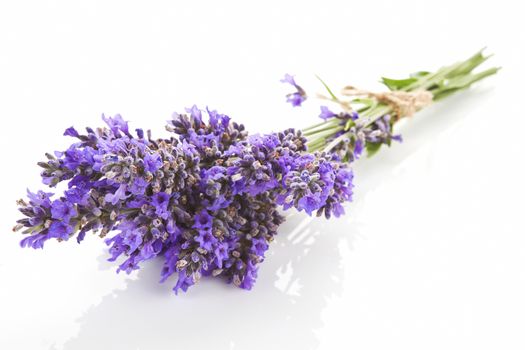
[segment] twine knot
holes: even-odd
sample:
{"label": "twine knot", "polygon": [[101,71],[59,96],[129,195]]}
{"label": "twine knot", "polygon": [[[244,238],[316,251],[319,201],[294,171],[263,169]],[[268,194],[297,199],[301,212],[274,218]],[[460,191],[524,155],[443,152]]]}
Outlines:
{"label": "twine knot", "polygon": [[425,90],[403,91],[398,90],[394,91],[380,92],[378,93],[360,89],[350,86],[348,86],[343,89],[342,94],[346,96],[363,96],[376,98],[380,102],[384,103],[391,106],[397,119],[406,116],[410,117],[416,112],[432,103],[433,96],[431,92]]}

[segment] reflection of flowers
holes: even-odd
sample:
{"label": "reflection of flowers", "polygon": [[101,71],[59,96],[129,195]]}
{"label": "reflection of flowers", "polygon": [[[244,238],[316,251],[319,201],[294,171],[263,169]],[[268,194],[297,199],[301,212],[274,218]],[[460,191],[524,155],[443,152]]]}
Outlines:
{"label": "reflection of flowers", "polygon": [[[64,344],[63,350],[90,349],[95,342],[102,342],[112,349],[119,350],[138,348],[172,349],[175,342],[179,347],[226,349],[267,349],[273,346],[286,344],[289,349],[316,349],[319,344],[315,332],[323,327],[321,315],[331,297],[341,295],[344,269],[341,260],[341,242],[351,242],[355,235],[351,232],[341,232],[337,228],[341,223],[306,218],[304,214],[290,214],[281,228],[281,232],[272,246],[272,253],[260,269],[259,282],[251,293],[240,293],[224,288],[219,284],[211,282],[203,284],[197,292],[171,299],[161,286],[156,285],[158,262],[153,261],[145,265],[135,280],[129,280],[124,290],[118,290],[102,299],[101,303],[89,309],[77,320],[79,327],[79,333]],[[198,336],[199,325],[204,319],[211,325],[221,325],[206,327],[207,337]],[[265,336],[253,343],[253,334],[247,329],[264,329]],[[173,314],[184,321],[173,327]],[[277,274],[286,276],[277,280]],[[144,337],[144,329],[148,330]]]}

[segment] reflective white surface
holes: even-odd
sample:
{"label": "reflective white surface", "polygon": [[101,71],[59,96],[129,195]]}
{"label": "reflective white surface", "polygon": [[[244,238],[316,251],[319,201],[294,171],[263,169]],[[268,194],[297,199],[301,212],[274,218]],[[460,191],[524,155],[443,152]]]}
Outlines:
{"label": "reflective white surface", "polygon": [[[432,8],[419,8],[416,2],[310,5],[302,3],[254,8],[231,4],[183,5],[73,5],[67,2],[32,3],[34,14],[21,5],[0,5],[1,46],[7,50],[0,57],[3,133],[2,140],[0,266],[0,349],[230,349],[522,349],[525,345],[522,333],[525,326],[525,252],[523,139],[524,117],[517,104],[522,100],[518,77],[523,77],[524,48],[500,39],[517,31],[517,12],[480,4],[473,19],[470,15],[473,6],[444,1]],[[170,112],[195,102],[217,108],[254,130],[266,131],[313,123],[318,112],[317,101],[295,110],[283,103],[284,88],[277,82],[284,72],[296,73],[308,91],[321,90],[310,75],[318,72],[335,87],[351,84],[373,88],[378,75],[400,74],[461,59],[485,44],[497,55],[495,63],[505,67],[499,76],[431,107],[399,126],[405,142],[381,151],[375,158],[361,160],[356,166],[355,201],[347,207],[347,217],[328,221],[291,212],[260,271],[255,289],[249,292],[206,278],[187,293],[176,296],[170,291],[174,281],[158,284],[161,262],[152,261],[134,275],[115,274],[113,265],[105,261],[105,245],[95,237],[88,237],[83,244],[50,242],[42,252],[18,248],[19,235],[9,231],[18,216],[14,202],[27,188],[41,189],[35,164],[45,152],[63,148],[68,140],[59,136],[67,126],[100,125],[99,113],[120,113],[136,127],[151,127],[158,136]],[[413,41],[387,42],[384,36],[409,34]],[[425,18],[437,18],[442,27],[429,27]],[[354,42],[359,54],[340,43],[346,40]],[[410,12],[414,21],[403,21]]]}

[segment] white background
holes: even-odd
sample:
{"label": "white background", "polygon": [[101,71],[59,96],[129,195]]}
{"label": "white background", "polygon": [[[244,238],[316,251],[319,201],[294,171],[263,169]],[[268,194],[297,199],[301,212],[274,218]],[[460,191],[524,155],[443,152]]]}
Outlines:
{"label": "white background", "polygon": [[[154,1],[1,1],[0,6],[0,106],[1,130],[0,213],[0,349],[295,349],[525,349],[525,306],[524,143],[523,86],[525,55],[523,12],[516,1],[397,1],[240,2]],[[379,76],[401,77],[415,70],[432,69],[462,59],[484,46],[497,55],[489,63],[504,67],[500,73],[470,90],[433,105],[400,128],[406,141],[356,165],[356,196],[343,219],[328,221],[291,214],[262,268],[255,288],[250,293],[215,281],[204,281],[183,295],[175,296],[170,290],[174,282],[158,285],[161,262],[155,261],[130,276],[115,274],[113,265],[105,261],[105,244],[90,235],[83,244],[49,242],[43,252],[19,248],[20,235],[10,231],[18,215],[15,202],[27,189],[42,189],[36,164],[45,152],[65,148],[71,139],[60,136],[66,127],[101,126],[100,115],[120,113],[136,127],[151,128],[156,136],[166,135],[162,127],[173,111],[195,104],[216,108],[256,131],[264,132],[315,123],[320,103],[314,100],[295,110],[283,100],[289,89],[278,81],[286,72],[293,73],[308,92],[322,91],[313,74],[319,74],[336,90],[347,84],[379,90]]]}

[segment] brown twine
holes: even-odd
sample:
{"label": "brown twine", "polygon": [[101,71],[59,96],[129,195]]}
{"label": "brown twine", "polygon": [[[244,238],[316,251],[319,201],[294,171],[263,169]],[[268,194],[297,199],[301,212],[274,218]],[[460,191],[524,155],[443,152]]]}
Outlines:
{"label": "brown twine", "polygon": [[380,92],[378,93],[360,89],[351,86],[347,86],[342,91],[343,96],[350,96],[357,97],[362,96],[374,98],[381,102],[391,106],[396,118],[398,119],[405,116],[409,117],[419,110],[431,104],[433,96],[431,92],[424,90],[417,90],[409,92],[405,91],[394,91]]}

